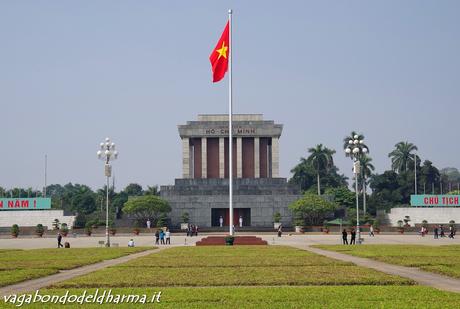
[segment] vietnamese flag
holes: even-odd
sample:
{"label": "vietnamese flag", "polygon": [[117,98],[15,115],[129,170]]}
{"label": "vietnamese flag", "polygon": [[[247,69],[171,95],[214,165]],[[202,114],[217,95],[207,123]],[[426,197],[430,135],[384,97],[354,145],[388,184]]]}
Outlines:
{"label": "vietnamese flag", "polygon": [[211,54],[209,58],[211,63],[213,75],[213,82],[218,82],[223,79],[228,69],[229,55],[230,50],[229,33],[229,21],[227,23],[224,30],[217,44]]}

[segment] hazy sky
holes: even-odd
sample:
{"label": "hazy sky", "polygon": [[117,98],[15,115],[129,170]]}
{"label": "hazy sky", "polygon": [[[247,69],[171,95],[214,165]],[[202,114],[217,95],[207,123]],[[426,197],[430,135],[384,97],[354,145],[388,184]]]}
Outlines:
{"label": "hazy sky", "polygon": [[308,148],[320,143],[337,150],[335,160],[341,172],[351,177],[351,162],[342,153],[342,138],[354,129],[364,134],[378,173],[389,168],[390,162],[387,156],[397,142],[407,140],[418,145],[421,159],[430,159],[438,167],[459,167],[460,142],[457,125],[460,112],[460,1],[126,1],[4,1],[0,3],[0,96],[2,139],[0,157],[0,185],[8,188],[16,186],[39,188],[43,186],[44,155],[48,154],[48,183],[84,183],[96,188],[104,185],[103,163],[96,158],[97,145],[108,135],[117,145],[121,156],[114,162],[117,190],[133,181],[143,185],[172,184],[181,174],[181,145],[176,125],[195,119],[199,113],[227,113],[227,80],[213,85],[208,57],[219,37],[227,20],[227,8],[234,8],[234,113],[263,113],[266,118],[285,125],[280,142],[280,175],[289,178],[291,168],[306,154]]}

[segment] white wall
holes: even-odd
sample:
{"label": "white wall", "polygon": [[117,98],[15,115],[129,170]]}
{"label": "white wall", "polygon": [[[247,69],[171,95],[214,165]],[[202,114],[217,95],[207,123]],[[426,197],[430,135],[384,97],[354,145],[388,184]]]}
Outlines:
{"label": "white wall", "polygon": [[409,225],[414,226],[415,223],[420,224],[423,220],[427,220],[429,224],[448,224],[450,220],[454,220],[456,223],[460,223],[460,208],[448,207],[429,208],[413,207],[408,207],[406,208],[392,208],[390,213],[386,214],[387,218],[392,226],[397,226],[397,221],[402,220],[407,216],[409,216],[411,221],[410,220]]}
{"label": "white wall", "polygon": [[53,225],[52,224],[55,219],[58,219],[60,223],[66,223],[70,229],[75,221],[75,216],[63,216],[63,210],[24,210],[8,211],[4,211],[0,211],[0,227],[10,227],[14,224],[18,224],[20,226],[18,227],[36,226],[37,224],[41,224],[48,227],[48,229],[52,229]]}

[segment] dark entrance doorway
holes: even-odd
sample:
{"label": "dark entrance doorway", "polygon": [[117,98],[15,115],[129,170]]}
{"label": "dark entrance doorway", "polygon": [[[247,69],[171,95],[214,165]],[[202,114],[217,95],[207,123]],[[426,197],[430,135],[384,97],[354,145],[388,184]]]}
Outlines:
{"label": "dark entrance doorway", "polygon": [[[224,218],[223,226],[229,226],[229,208],[211,208],[211,226],[216,227],[220,227],[219,219],[222,215],[223,220]],[[241,215],[243,222],[243,226],[251,226],[251,213],[250,208],[233,208],[233,223],[237,228],[239,225],[239,219]]]}

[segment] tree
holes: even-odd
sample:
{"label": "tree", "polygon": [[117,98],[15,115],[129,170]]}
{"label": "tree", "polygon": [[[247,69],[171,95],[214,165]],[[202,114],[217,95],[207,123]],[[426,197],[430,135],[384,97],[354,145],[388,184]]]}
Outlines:
{"label": "tree", "polygon": [[407,171],[410,163],[414,164],[414,156],[411,152],[419,150],[415,145],[406,141],[407,142],[400,142],[395,145],[395,149],[387,155],[391,158],[392,166],[393,170],[399,173],[403,171]]}
{"label": "tree", "polygon": [[139,196],[143,195],[143,190],[141,185],[134,183],[132,183],[128,185],[123,191],[129,195],[127,196]]}
{"label": "tree", "polygon": [[460,173],[458,169],[453,167],[448,167],[440,170],[441,180],[445,189],[444,192],[447,191],[452,191],[454,187],[455,188],[459,189],[458,188],[460,185]]}
{"label": "tree", "polygon": [[420,170],[420,179],[421,181],[424,185],[425,190],[423,191],[430,191],[430,186],[431,188],[432,194],[435,194],[435,184],[439,182],[440,180],[440,173],[438,169],[434,166],[433,165],[431,161],[427,160],[425,160]]}
{"label": "tree", "polygon": [[[289,181],[289,183],[298,185],[303,193],[308,192],[317,192],[317,187],[315,190],[313,186],[317,185],[317,177],[315,169],[311,165],[305,158],[301,158],[299,164],[294,167],[290,172],[294,174]],[[320,173],[321,177],[321,188],[323,191],[327,188],[334,188],[344,186],[348,186],[347,177],[342,174],[339,174],[339,169],[335,166],[331,166],[330,168]]]}
{"label": "tree", "polygon": [[303,224],[308,225],[318,225],[322,224],[327,215],[332,213],[336,208],[335,204],[327,201],[320,196],[313,194],[305,194],[303,197],[294,202],[289,205],[289,207],[294,214],[295,218],[302,220]]}
{"label": "tree", "polygon": [[347,207],[345,208],[350,208],[354,206],[356,202],[355,193],[349,190],[346,186],[341,186],[343,187],[332,188],[328,188],[325,193],[332,196],[334,201],[336,205]]}
{"label": "tree", "polygon": [[160,197],[152,195],[143,196],[130,199],[124,204],[123,211],[125,213],[132,216],[141,223],[145,222],[149,219],[156,223],[159,218],[162,218],[162,214],[163,215],[170,212],[171,208],[166,200],[165,200]]}
{"label": "tree", "polygon": [[323,147],[322,143],[313,148],[309,148],[308,151],[310,154],[308,158],[307,157],[307,162],[315,169],[317,177],[317,185],[318,195],[321,195],[320,174],[321,172],[325,172],[333,166],[333,154],[335,154],[335,150],[328,149],[327,147]]}
{"label": "tree", "polygon": [[363,191],[363,203],[364,213],[365,215],[367,211],[366,207],[367,189],[367,180],[372,174],[372,173],[375,169],[375,168],[372,163],[369,163],[373,160],[371,158],[365,154],[359,158],[360,165],[361,169],[361,176],[360,174]]}
{"label": "tree", "polygon": [[289,181],[289,183],[299,185],[302,192],[306,191],[307,190],[313,185],[314,185],[315,177],[315,172],[313,168],[305,158],[301,158],[299,164],[294,167],[290,172],[294,174],[293,175]]}
{"label": "tree", "polygon": [[160,195],[159,193],[159,189],[157,185],[153,186],[147,186],[147,190],[144,191],[144,194],[147,195],[155,195],[159,196]]}

